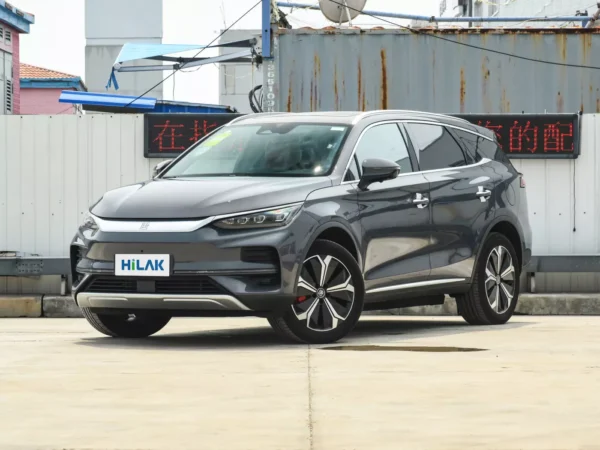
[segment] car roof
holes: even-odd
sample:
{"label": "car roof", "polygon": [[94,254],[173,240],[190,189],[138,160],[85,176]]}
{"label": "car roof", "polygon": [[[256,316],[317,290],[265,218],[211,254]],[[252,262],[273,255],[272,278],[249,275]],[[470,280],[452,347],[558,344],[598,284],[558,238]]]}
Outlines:
{"label": "car roof", "polygon": [[230,122],[230,124],[259,124],[272,123],[275,119],[277,122],[288,123],[298,122],[303,123],[319,123],[351,125],[355,125],[363,120],[370,122],[368,123],[386,120],[424,120],[444,124],[452,125],[474,131],[488,137],[493,139],[493,132],[483,127],[476,126],[464,119],[448,115],[421,111],[399,110],[376,110],[372,111],[333,111],[313,112],[293,113],[281,112],[250,114],[239,117]]}

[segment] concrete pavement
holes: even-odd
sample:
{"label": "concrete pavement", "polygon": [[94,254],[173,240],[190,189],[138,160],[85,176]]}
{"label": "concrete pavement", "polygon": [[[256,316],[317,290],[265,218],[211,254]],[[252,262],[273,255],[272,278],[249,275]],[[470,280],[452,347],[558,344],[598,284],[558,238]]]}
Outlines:
{"label": "concrete pavement", "polygon": [[0,319],[0,450],[49,449],[92,450],[193,449],[561,449],[600,448],[600,317],[526,317],[517,317],[503,327],[469,327],[458,318],[370,317],[362,319],[353,335],[334,345],[342,350],[283,344],[262,319],[175,319],[160,333],[151,339],[127,341],[101,337],[81,319]]}

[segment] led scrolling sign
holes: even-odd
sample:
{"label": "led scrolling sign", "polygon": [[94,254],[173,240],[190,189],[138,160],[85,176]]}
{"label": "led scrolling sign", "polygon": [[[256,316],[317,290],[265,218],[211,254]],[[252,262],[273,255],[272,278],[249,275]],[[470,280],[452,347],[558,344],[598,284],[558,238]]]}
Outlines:
{"label": "led scrolling sign", "polygon": [[144,156],[148,158],[156,157],[161,158],[176,157],[187,149],[198,140],[242,114],[219,113],[215,114],[199,114],[180,113],[176,114],[148,114],[144,116],[144,131],[145,135]]}
{"label": "led scrolling sign", "polygon": [[[474,124],[485,127],[494,132],[502,149],[510,158],[553,159],[560,158],[567,159],[578,158],[580,151],[580,124],[581,114],[460,114],[455,116],[465,119]],[[144,156],[148,158],[159,157],[176,157],[197,141],[242,114],[199,114],[182,113],[178,114],[145,114],[145,137]]]}
{"label": "led scrolling sign", "polygon": [[494,132],[502,149],[510,158],[549,159],[570,159],[577,158],[580,153],[580,122],[581,114],[461,114],[456,116],[467,120],[473,124],[483,126]]}

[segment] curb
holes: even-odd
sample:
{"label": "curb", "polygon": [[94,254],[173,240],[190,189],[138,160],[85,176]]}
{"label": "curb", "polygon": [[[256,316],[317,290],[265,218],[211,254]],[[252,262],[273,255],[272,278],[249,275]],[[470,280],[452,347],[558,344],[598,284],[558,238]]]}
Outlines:
{"label": "curb", "polygon": [[[76,305],[71,296],[26,295],[14,296],[0,296],[0,318],[38,318],[42,317],[53,318],[79,318],[83,317],[80,310]],[[521,294],[515,314],[520,315],[600,315],[600,294]],[[444,305],[426,306],[366,312],[365,315],[393,315],[416,316],[457,316],[456,301],[448,296]]]}

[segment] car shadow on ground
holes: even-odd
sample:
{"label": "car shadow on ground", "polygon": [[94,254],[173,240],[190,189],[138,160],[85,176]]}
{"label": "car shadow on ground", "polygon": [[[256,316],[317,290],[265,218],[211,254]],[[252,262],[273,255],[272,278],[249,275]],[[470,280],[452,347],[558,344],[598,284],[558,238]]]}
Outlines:
{"label": "car shadow on ground", "polygon": [[[163,333],[146,339],[120,339],[105,337],[84,338],[76,344],[94,347],[120,348],[144,348],[178,350],[224,349],[279,348],[301,347],[304,345],[291,343],[278,335],[267,325],[263,327],[255,327],[205,330],[196,332],[180,333],[169,333],[168,325]],[[530,322],[512,322],[499,326],[471,326],[460,320],[407,319],[402,317],[378,319],[367,317],[361,319],[351,334],[339,341],[334,345],[387,344],[425,337],[444,336],[493,330],[507,330],[530,325]]]}

